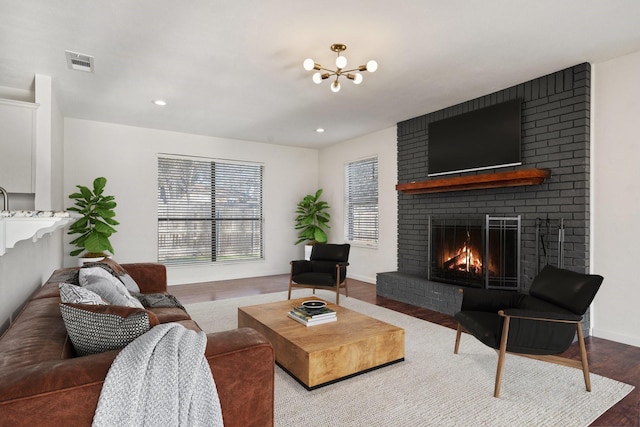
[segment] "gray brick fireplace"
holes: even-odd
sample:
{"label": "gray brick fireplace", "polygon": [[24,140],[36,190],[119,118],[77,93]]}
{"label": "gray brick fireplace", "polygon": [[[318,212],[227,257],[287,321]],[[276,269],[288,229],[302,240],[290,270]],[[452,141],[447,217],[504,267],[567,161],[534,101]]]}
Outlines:
{"label": "gray brick fireplace", "polygon": [[457,291],[459,286],[428,280],[429,220],[432,216],[458,215],[521,216],[520,288],[526,291],[540,268],[547,263],[555,265],[561,262],[565,268],[581,272],[589,272],[589,220],[590,64],[584,63],[438,111],[397,123],[398,184],[427,181],[428,123],[517,98],[522,99],[522,165],[486,171],[458,174],[453,177],[528,169],[546,169],[552,173],[542,184],[501,188],[480,189],[424,194],[408,194],[398,191],[398,271],[377,273],[378,295],[452,315],[458,310],[461,298]]}

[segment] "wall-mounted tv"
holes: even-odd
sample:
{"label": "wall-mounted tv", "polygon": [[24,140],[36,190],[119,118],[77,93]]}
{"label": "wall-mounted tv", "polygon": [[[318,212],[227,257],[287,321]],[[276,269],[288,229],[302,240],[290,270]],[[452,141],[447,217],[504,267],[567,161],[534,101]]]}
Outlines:
{"label": "wall-mounted tv", "polygon": [[432,176],[517,165],[521,165],[521,99],[516,99],[430,123],[428,127],[428,176]]}

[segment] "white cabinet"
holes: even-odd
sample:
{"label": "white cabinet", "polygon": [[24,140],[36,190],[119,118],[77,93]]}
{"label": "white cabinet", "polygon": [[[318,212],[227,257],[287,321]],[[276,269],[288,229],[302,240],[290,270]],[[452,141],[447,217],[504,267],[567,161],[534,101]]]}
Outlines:
{"label": "white cabinet", "polygon": [[37,104],[26,102],[0,99],[0,186],[10,193],[35,193],[35,129]]}

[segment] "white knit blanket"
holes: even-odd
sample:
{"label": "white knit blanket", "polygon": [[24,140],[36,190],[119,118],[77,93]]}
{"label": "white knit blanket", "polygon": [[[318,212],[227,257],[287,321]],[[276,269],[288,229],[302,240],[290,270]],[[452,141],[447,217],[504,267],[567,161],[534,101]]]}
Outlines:
{"label": "white knit blanket", "polygon": [[132,342],[120,352],[114,361],[106,377],[94,417],[93,425],[109,427],[114,426],[223,426],[222,416],[217,392],[210,368],[204,355],[207,338],[205,333],[189,330],[176,323],[169,323],[156,326]]}

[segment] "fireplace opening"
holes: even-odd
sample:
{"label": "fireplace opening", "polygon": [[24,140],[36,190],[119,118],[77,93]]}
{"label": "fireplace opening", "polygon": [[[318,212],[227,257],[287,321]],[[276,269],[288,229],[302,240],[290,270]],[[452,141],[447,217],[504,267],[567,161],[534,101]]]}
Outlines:
{"label": "fireplace opening", "polygon": [[430,218],[429,271],[429,280],[480,288],[519,289],[520,253],[520,217],[507,218],[503,217],[491,217],[487,215],[462,217],[450,216],[434,216]]}

